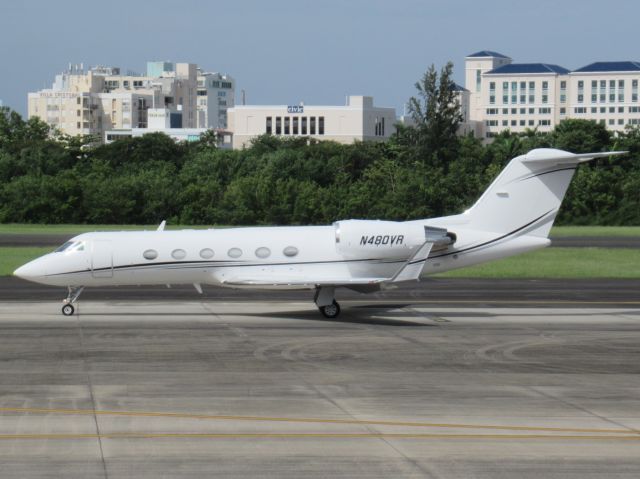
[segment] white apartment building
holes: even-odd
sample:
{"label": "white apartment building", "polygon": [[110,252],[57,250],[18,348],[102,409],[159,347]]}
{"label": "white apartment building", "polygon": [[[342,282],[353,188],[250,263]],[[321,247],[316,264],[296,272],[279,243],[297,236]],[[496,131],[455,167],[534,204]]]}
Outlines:
{"label": "white apartment building", "polygon": [[640,79],[640,63],[631,61],[611,62],[596,62],[573,71],[557,65],[542,63],[512,63],[511,58],[496,52],[482,51],[465,57],[465,75],[466,87],[470,92],[468,109],[470,121],[478,122],[478,130],[483,138],[491,138],[501,131],[523,132],[528,129],[536,129],[543,132],[550,131],[562,120],[568,118],[578,118],[596,121],[615,131],[622,131],[628,125],[640,125],[640,105],[638,101],[638,83]]}
{"label": "white apartment building", "polygon": [[268,134],[286,137],[309,137],[334,141],[346,144],[358,141],[378,141],[388,139],[395,130],[394,124],[396,120],[395,108],[375,107],[371,96],[348,96],[345,106],[314,106],[301,104],[297,105],[264,106],[248,105],[237,106],[228,110],[229,120],[229,128],[233,133],[233,149],[248,147],[251,140],[259,135]]}
{"label": "white apartment building", "polygon": [[126,129],[114,129],[105,131],[103,141],[107,144],[122,138],[139,137],[151,133],[161,133],[165,134],[176,141],[197,141],[209,129],[205,128],[182,128],[182,112],[177,111],[167,108],[151,108],[147,110],[148,125],[143,128],[137,127]]}
{"label": "white apartment building", "polygon": [[147,62],[147,75],[121,74],[120,69],[113,67],[94,67],[85,72],[83,67],[70,65],[68,70],[56,76],[51,88],[28,94],[28,117],[36,116],[67,135],[94,135],[102,139],[106,130],[126,130],[148,127],[148,110],[152,108],[164,108],[180,113],[181,122],[179,128],[198,128],[198,112],[197,108],[198,88],[198,76],[197,65],[188,63]]}
{"label": "white apartment building", "polygon": [[228,75],[216,73],[203,72],[199,70],[197,79],[198,83],[197,94],[197,128],[226,129],[228,125],[227,110],[235,106],[235,80]]}

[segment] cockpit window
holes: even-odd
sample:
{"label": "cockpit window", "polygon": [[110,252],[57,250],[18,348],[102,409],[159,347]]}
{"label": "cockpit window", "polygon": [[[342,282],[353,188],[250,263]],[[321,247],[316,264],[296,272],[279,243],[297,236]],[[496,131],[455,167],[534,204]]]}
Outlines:
{"label": "cockpit window", "polygon": [[53,251],[56,252],[61,252],[65,251],[71,247],[75,242],[71,241],[68,241]]}
{"label": "cockpit window", "polygon": [[54,252],[78,251],[84,251],[85,242],[81,241],[68,241],[55,250]]}

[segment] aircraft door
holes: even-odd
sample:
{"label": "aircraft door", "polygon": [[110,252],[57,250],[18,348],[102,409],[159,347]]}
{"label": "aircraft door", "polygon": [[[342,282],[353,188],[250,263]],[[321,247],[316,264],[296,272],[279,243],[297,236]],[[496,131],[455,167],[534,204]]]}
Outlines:
{"label": "aircraft door", "polygon": [[95,278],[109,278],[113,277],[113,255],[111,243],[110,241],[100,240],[94,240],[92,243],[91,266],[92,276]]}

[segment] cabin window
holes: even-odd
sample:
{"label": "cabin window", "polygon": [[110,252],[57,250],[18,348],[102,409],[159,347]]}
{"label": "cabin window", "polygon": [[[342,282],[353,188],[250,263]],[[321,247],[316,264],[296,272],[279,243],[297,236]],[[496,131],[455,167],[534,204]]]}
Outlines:
{"label": "cabin window", "polygon": [[229,257],[235,258],[239,258],[242,254],[242,250],[234,247],[234,248],[229,249],[228,254]]}
{"label": "cabin window", "polygon": [[156,250],[150,249],[143,252],[143,257],[148,260],[152,260],[157,258],[158,254]]}
{"label": "cabin window", "polygon": [[186,253],[185,250],[181,249],[176,249],[172,251],[171,255],[174,259],[179,260],[183,259],[186,257]]}
{"label": "cabin window", "polygon": [[295,246],[288,246],[283,250],[283,254],[288,257],[293,257],[297,255],[299,251],[298,250]]}
{"label": "cabin window", "polygon": [[257,249],[256,248],[255,255],[259,258],[266,258],[270,256],[271,252],[268,247],[261,247]]}
{"label": "cabin window", "polygon": [[209,259],[213,257],[214,256],[214,252],[212,249],[208,248],[205,248],[200,251],[200,256],[204,259]]}

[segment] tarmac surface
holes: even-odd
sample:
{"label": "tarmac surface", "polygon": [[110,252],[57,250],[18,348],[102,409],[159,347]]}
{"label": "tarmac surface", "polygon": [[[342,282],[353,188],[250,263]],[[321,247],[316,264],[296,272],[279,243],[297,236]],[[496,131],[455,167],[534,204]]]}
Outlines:
{"label": "tarmac surface", "polygon": [[[542,307],[526,303],[528,295],[510,298],[530,307],[489,307],[468,302],[427,304],[411,296],[411,290],[397,293],[398,297],[358,296],[360,302],[345,296],[339,320],[323,319],[309,300],[264,301],[258,296],[222,300],[208,296],[177,300],[82,299],[73,318],[59,314],[60,301],[3,300],[0,304],[0,477],[53,477],[112,478],[135,477],[313,478],[334,477],[391,478],[637,478],[640,474],[640,301],[629,293],[618,307],[604,306],[606,297],[596,284],[588,300]],[[486,291],[497,286],[486,282]]]}

